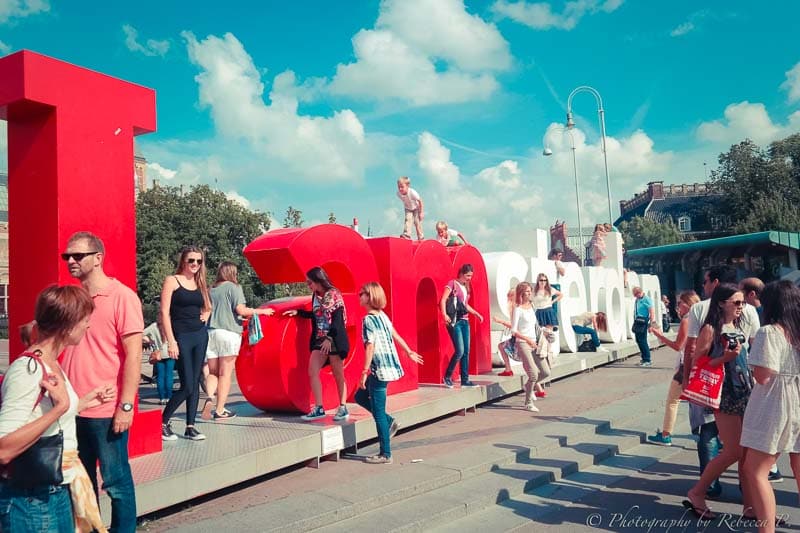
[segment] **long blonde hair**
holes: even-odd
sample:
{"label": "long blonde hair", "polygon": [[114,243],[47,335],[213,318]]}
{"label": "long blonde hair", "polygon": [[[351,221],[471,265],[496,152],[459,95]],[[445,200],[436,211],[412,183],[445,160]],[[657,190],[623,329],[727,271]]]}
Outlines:
{"label": "long blonde hair", "polygon": [[183,266],[186,260],[186,256],[190,253],[199,253],[201,256],[201,262],[200,267],[194,276],[194,280],[201,292],[205,303],[204,310],[208,311],[211,310],[212,306],[210,299],[206,277],[205,255],[203,250],[197,246],[192,245],[186,246],[181,249],[176,268],[175,274],[181,274],[183,270]]}

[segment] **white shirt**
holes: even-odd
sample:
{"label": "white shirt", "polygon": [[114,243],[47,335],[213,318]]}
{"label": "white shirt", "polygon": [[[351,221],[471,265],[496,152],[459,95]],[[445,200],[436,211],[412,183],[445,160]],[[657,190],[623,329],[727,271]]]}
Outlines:
{"label": "white shirt", "polygon": [[536,325],[537,323],[535,311],[532,307],[527,309],[517,306],[514,310],[512,318],[512,333],[516,334],[517,333],[530,338],[536,341]]}
{"label": "white shirt", "polygon": [[[46,394],[36,407],[33,407],[40,393],[40,382],[43,377],[42,369],[38,365],[34,373],[28,373],[28,365],[30,358],[24,356],[16,359],[10,366],[4,377],[0,391],[2,395],[2,406],[0,406],[0,437],[5,436],[42,416],[54,407],[49,398]],[[77,442],[75,418],[77,414],[78,402],[78,397],[70,382],[66,379],[66,385],[70,400],[70,407],[60,418],[58,423],[53,423],[41,436],[51,436],[58,433],[59,427],[63,430],[64,446],[64,451],[77,450]],[[65,476],[65,482],[72,481]],[[45,366],[49,374],[51,368]]]}
{"label": "white shirt", "polygon": [[397,194],[398,198],[400,198],[404,205],[405,210],[411,211],[415,211],[419,209],[421,199],[418,193],[414,189],[409,187],[407,194],[403,195],[398,190]]}
{"label": "white shirt", "polygon": [[[710,299],[706,299],[693,305],[690,310],[688,317],[688,338],[697,338],[708,313],[710,306]],[[760,326],[760,321],[755,307],[745,303],[742,312],[741,327],[748,341],[755,337],[756,332]]]}

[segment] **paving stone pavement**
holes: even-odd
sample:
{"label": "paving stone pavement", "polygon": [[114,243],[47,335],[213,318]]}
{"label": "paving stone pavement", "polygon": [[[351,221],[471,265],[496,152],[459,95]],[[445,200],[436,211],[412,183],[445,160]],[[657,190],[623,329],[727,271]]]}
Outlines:
{"label": "paving stone pavement", "polygon": [[[377,452],[374,444],[337,463],[324,463],[321,469],[294,468],[146,519],[141,526],[142,531],[333,531],[536,531],[546,530],[573,531],[752,531],[736,520],[739,509],[735,473],[726,474],[723,500],[712,504],[728,521],[700,525],[679,506],[684,494],[697,475],[696,452],[688,428],[686,407],[681,408],[674,447],[669,448],[643,444],[643,437],[660,426],[667,386],[675,357],[670,349],[655,350],[653,369],[636,368],[636,357],[553,383],[547,399],[539,402],[540,414],[522,411],[520,394],[481,407],[473,414],[446,417],[402,432],[393,440],[394,465],[378,466],[364,464],[359,457]],[[781,465],[786,481],[775,485],[781,512],[788,515],[791,530],[798,530],[797,488],[785,458]]]}

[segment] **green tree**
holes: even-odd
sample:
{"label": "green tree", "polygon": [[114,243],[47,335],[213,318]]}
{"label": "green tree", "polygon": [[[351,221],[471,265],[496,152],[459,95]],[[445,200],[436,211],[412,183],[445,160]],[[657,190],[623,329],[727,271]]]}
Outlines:
{"label": "green tree", "polygon": [[800,218],[797,207],[800,202],[800,134],[796,134],[773,143],[765,151],[749,140],[733,145],[729,151],[719,156],[719,167],[712,174],[712,181],[724,190],[726,210],[734,221],[733,229],[737,232],[753,232],[773,230],[800,231]]}
{"label": "green tree", "polygon": [[302,218],[302,211],[296,209],[289,205],[283,222],[283,228],[291,228],[293,227],[298,228],[303,226],[304,222]]}
{"label": "green tree", "polygon": [[234,261],[239,268],[239,280],[248,301],[253,305],[274,297],[274,288],[262,284],[242,254],[243,248],[255,238],[269,229],[271,223],[270,214],[251,211],[240,204],[227,198],[225,194],[206,185],[200,185],[191,188],[187,194],[177,187],[155,187],[140,194],[137,199],[137,273],[139,294],[145,306],[145,316],[148,321],[156,320],[157,304],[164,278],[174,272],[179,250],[186,245],[198,245],[206,251],[206,265],[210,282],[214,281],[217,265],[224,260]]}
{"label": "green tree", "polygon": [[630,250],[677,243],[686,241],[683,235],[670,218],[664,223],[655,221],[651,219],[637,216],[628,221],[624,221],[618,225],[618,229],[622,234],[625,247]]}
{"label": "green tree", "polygon": [[332,212],[329,213],[328,222],[332,224],[336,223],[336,217],[334,213]]}

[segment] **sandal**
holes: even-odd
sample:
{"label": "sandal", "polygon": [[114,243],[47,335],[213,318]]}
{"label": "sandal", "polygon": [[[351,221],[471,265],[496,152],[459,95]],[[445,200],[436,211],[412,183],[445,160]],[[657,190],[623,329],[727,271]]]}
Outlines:
{"label": "sandal", "polygon": [[212,420],[212,410],[214,406],[214,402],[211,398],[207,398],[205,402],[201,414],[201,418],[204,420]]}
{"label": "sandal", "polygon": [[690,500],[687,499],[682,501],[682,505],[687,509],[693,513],[698,519],[709,520],[715,520],[717,515],[712,512],[709,508],[702,509],[694,506]]}

